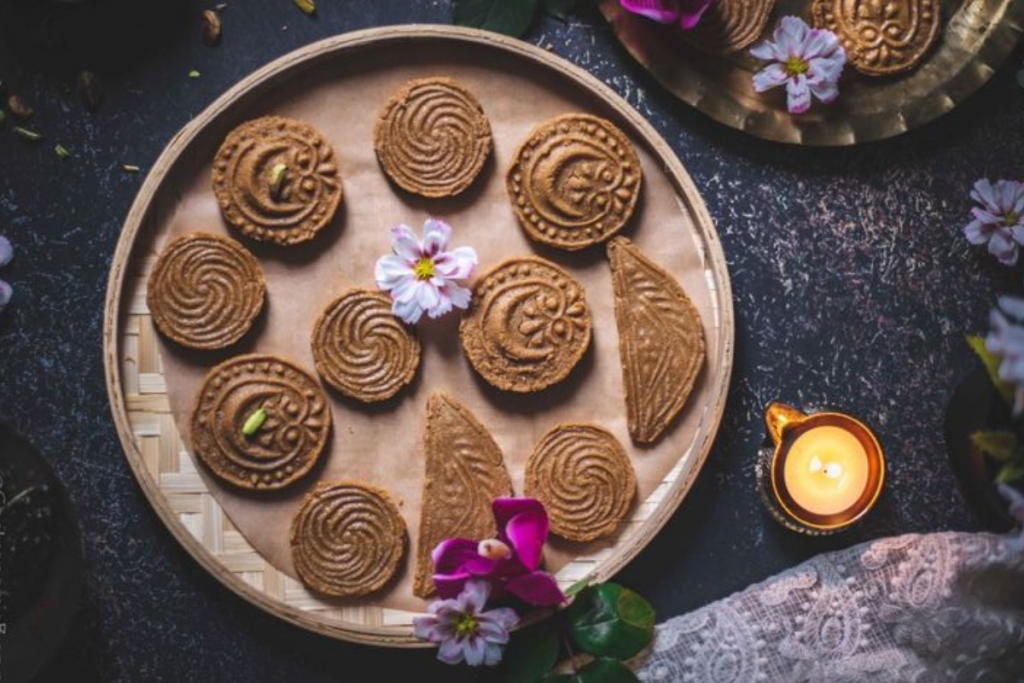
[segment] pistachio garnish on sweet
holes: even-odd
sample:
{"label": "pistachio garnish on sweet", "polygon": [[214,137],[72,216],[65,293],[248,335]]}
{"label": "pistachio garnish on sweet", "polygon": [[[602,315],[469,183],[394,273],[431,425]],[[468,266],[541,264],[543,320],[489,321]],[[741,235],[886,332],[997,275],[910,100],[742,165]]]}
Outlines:
{"label": "pistachio garnish on sweet", "polygon": [[62,159],[66,159],[72,156],[69,150],[61,144],[58,143],[54,149],[57,156]]}
{"label": "pistachio garnish on sweet", "polygon": [[270,176],[270,192],[274,199],[280,199],[282,192],[285,178],[288,168],[287,164],[279,163],[273,166]]}
{"label": "pistachio garnish on sweet", "polygon": [[245,421],[242,431],[244,436],[250,437],[256,434],[263,425],[268,416],[267,411],[261,407],[252,413]]}
{"label": "pistachio garnish on sweet", "polygon": [[34,113],[33,108],[27,104],[24,100],[17,95],[12,94],[7,99],[8,107],[12,114],[21,119],[29,119]]}
{"label": "pistachio garnish on sweet", "polygon": [[82,71],[77,75],[76,83],[80,98],[84,106],[89,110],[93,110],[97,109],[101,102],[103,97],[103,91],[98,77],[92,71]]}
{"label": "pistachio garnish on sweet", "polygon": [[222,25],[220,16],[216,10],[205,10],[202,14],[202,31],[203,41],[206,45],[211,47],[215,46],[220,42],[222,30]]}
{"label": "pistachio garnish on sweet", "polygon": [[316,6],[314,0],[293,0],[296,6],[306,14],[311,15],[315,14],[316,10]]}

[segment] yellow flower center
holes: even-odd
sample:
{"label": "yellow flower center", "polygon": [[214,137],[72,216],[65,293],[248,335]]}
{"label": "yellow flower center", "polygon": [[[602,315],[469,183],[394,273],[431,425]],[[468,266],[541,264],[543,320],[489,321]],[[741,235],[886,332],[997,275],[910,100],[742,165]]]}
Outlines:
{"label": "yellow flower center", "polygon": [[476,634],[478,627],[477,619],[472,614],[464,613],[456,617],[455,628],[456,635],[459,637],[470,637]]}
{"label": "yellow flower center", "polygon": [[1020,221],[1020,215],[1016,212],[1011,210],[1006,213],[1004,217],[1004,224],[1008,227],[1012,227],[1018,225]]}
{"label": "yellow flower center", "polygon": [[414,267],[414,273],[417,279],[422,280],[429,280],[434,276],[435,272],[434,262],[429,257],[422,257],[416,264]]}
{"label": "yellow flower center", "polygon": [[809,68],[809,63],[799,56],[792,56],[785,62],[785,70],[789,76],[796,76],[801,75],[807,72]]}

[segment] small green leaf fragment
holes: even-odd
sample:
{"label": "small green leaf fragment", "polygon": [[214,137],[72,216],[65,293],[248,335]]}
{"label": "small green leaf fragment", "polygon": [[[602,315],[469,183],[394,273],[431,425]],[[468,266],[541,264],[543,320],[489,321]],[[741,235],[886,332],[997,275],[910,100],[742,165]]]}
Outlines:
{"label": "small green leaf fragment", "polygon": [[44,136],[39,132],[26,128],[17,125],[13,130],[18,135],[24,139],[31,142],[38,142],[42,140]]}
{"label": "small green leaf fragment", "polygon": [[287,164],[279,163],[273,166],[271,171],[269,185],[270,183],[270,192],[275,199],[279,199],[281,195],[285,178],[288,168]]}
{"label": "small green leaf fragment", "polygon": [[542,8],[545,13],[562,21],[566,21],[569,15],[575,8],[579,0],[540,0]]}
{"label": "small green leaf fragment", "polygon": [[591,584],[592,580],[592,576],[587,576],[571,585],[568,589],[564,591],[564,595],[569,598],[572,598],[581,592]]}
{"label": "small green leaf fragment", "polygon": [[1024,480],[1024,462],[1018,461],[1005,464],[998,473],[995,479],[995,483],[1002,483],[1006,484]]}
{"label": "small green leaf fragment", "polygon": [[609,658],[599,658],[582,667],[572,679],[573,683],[639,683],[639,680],[634,672],[622,662]]}
{"label": "small green leaf fragment", "polygon": [[62,159],[67,159],[72,156],[69,150],[61,144],[57,144],[54,149],[57,156]]}
{"label": "small green leaf fragment", "polygon": [[257,433],[266,420],[268,415],[266,410],[263,408],[259,408],[248,417],[245,422],[242,429],[243,435],[250,437]]}
{"label": "small green leaf fragment", "polygon": [[294,4],[303,12],[308,15],[312,15],[316,13],[316,5],[314,0],[293,0]]}
{"label": "small green leaf fragment", "polygon": [[454,24],[491,31],[517,37],[525,33],[534,19],[539,0],[452,0]]}
{"label": "small green leaf fragment", "polygon": [[122,168],[125,172],[132,173],[137,173],[141,170],[139,166],[131,164],[122,164]]}
{"label": "small green leaf fragment", "polygon": [[967,335],[967,342],[982,362],[993,385],[1007,403],[1013,403],[1013,387],[999,377],[999,372],[1000,358],[987,349],[984,338],[978,335]]}
{"label": "small green leaf fragment", "polygon": [[191,70],[188,75],[190,79],[196,79],[200,78],[201,74],[198,70]]}
{"label": "small green leaf fragment", "polygon": [[578,595],[567,611],[571,635],[577,646],[585,652],[600,657],[610,657],[623,660],[631,658],[648,646],[654,635],[655,612],[652,606],[638,594],[617,584],[606,583],[587,588]]}
{"label": "small green leaf fragment", "polygon": [[1011,459],[1017,446],[1017,436],[1009,431],[982,431],[971,433],[970,438],[973,445],[989,456],[1000,461],[1007,461]]}
{"label": "small green leaf fragment", "polygon": [[503,683],[537,683],[550,673],[558,662],[559,644],[558,635],[551,620],[547,620],[539,624],[514,633],[503,657],[501,671]]}

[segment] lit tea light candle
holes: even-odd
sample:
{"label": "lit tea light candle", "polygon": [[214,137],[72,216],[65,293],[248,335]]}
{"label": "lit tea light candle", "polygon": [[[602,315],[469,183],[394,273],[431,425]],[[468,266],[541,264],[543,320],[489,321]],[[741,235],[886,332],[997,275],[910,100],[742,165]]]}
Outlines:
{"label": "lit tea light candle", "polygon": [[877,439],[868,427],[851,416],[830,412],[807,415],[784,404],[771,404],[766,413],[766,422],[775,447],[759,464],[758,480],[770,510],[785,526],[808,533],[830,533],[845,528],[861,518],[875,503],[880,493],[884,477],[884,457]]}

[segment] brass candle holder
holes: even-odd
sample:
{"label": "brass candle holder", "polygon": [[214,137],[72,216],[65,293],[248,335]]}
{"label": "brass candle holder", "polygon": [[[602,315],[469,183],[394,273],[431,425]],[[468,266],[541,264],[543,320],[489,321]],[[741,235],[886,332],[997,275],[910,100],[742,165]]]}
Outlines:
{"label": "brass candle holder", "polygon": [[826,535],[845,530],[863,518],[878,500],[884,483],[885,463],[882,449],[875,435],[865,424],[853,417],[839,412],[818,412],[806,414],[786,404],[772,403],[766,408],[765,419],[771,445],[761,449],[756,466],[757,485],[763,501],[774,518],[788,529],[808,535]]}

